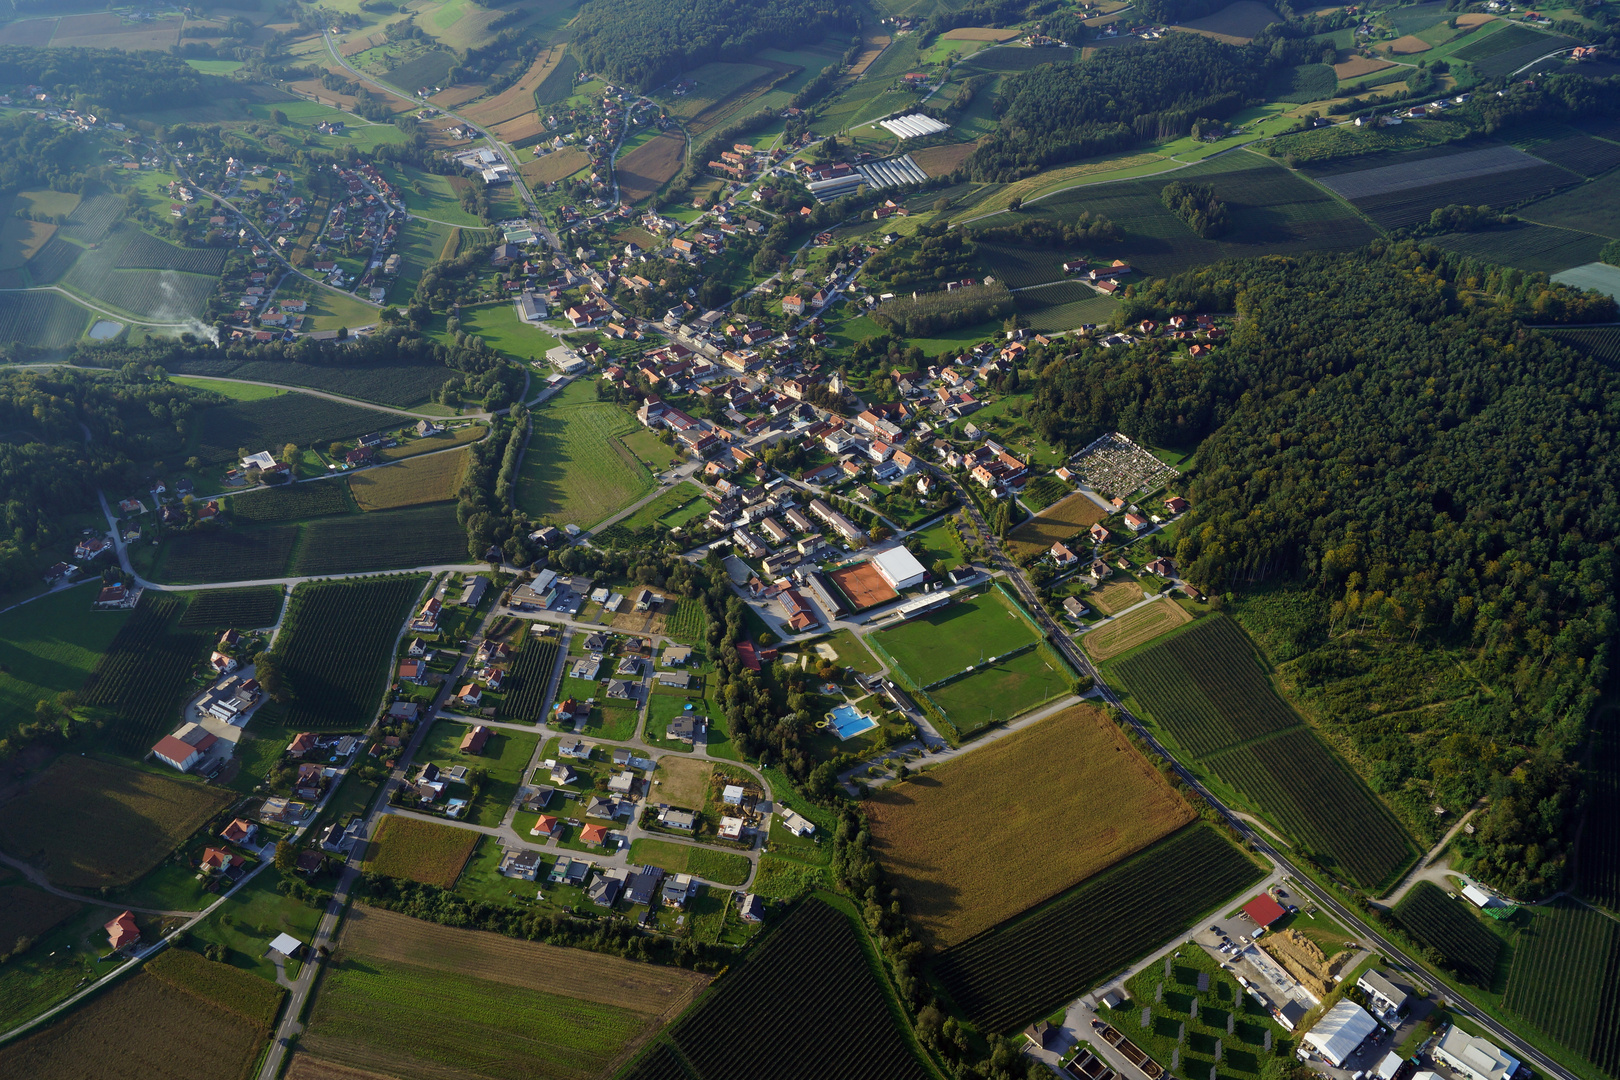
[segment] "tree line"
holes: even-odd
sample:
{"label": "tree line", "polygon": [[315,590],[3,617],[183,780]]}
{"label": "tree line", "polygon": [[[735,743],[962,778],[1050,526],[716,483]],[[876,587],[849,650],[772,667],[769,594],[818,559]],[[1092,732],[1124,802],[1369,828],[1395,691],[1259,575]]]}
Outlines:
{"label": "tree line", "polygon": [[974,180],[1006,182],[1029,176],[1055,163],[1120,149],[1148,141],[1182,136],[1200,118],[1225,119],[1262,94],[1271,68],[1281,64],[1261,49],[1228,45],[1194,34],[1173,34],[1161,42],[1100,50],[1094,57],[1077,63],[1041,65],[1012,79],[999,104],[1000,123],[964,163],[963,169]]}
{"label": "tree line", "polygon": [[613,82],[624,83],[644,91],[710,61],[747,60],[762,49],[774,47],[791,48],[835,29],[858,30],[859,18],[853,7],[845,3],[821,4],[806,0],[687,0],[674,4],[649,0],[589,0],[573,24],[573,47],[583,66]]}

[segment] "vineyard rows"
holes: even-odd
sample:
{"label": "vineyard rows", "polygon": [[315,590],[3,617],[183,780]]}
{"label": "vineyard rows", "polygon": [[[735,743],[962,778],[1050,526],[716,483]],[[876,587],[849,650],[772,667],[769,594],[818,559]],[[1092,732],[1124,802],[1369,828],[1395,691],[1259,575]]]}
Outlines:
{"label": "vineyard rows", "polygon": [[236,402],[203,411],[196,420],[197,438],[193,453],[209,465],[237,462],[240,448],[253,452],[267,450],[279,457],[282,447],[289,443],[302,447],[318,446],[388,426],[400,418],[366,408],[299,393],[287,393],[268,398]]}
{"label": "vineyard rows", "polygon": [[280,526],[247,531],[228,529],[209,529],[178,534],[167,540],[160,552],[159,569],[153,573],[156,580],[177,583],[201,583],[281,577],[299,537],[299,526]]}
{"label": "vineyard rows", "polygon": [[692,1074],[682,1062],[674,1050],[667,1042],[659,1041],[651,1049],[628,1073],[624,1074],[623,1080],[695,1080]]}
{"label": "vineyard rows", "polygon": [[676,640],[699,645],[705,641],[707,621],[707,615],[701,600],[681,599],[678,603],[675,611],[666,622],[665,633]]}
{"label": "vineyard rows", "polygon": [[1613,363],[1620,363],[1620,328],[1574,328],[1552,331],[1551,335],[1598,359]]}
{"label": "vineyard rows", "polygon": [[285,726],[316,729],[363,728],[376,713],[388,664],[404,620],[421,589],[422,576],[414,575],[353,581],[306,583],[295,589],[275,651],[282,674],[294,695]]}
{"label": "vineyard rows", "polygon": [[1205,619],[1189,631],[1120,662],[1116,670],[1150,715],[1163,726],[1195,756],[1202,757],[1239,742],[1299,725],[1300,719],[1275,693],[1243,634],[1230,618]]}
{"label": "vineyard rows", "polygon": [[198,249],[178,247],[142,231],[132,233],[115,261],[115,269],[169,270],[216,276],[222,271],[227,251],[222,248],[206,248]]}
{"label": "vineyard rows", "polygon": [[1583,895],[1613,911],[1620,910],[1620,713],[1609,711],[1607,723],[1599,733],[1590,768],[1590,803],[1580,835],[1580,846],[1576,863],[1580,871],[1580,884]]}
{"label": "vineyard rows", "polygon": [[213,590],[195,593],[179,625],[183,627],[204,627],[214,629],[253,629],[272,626],[279,616],[282,604],[282,588],[278,586],[258,586],[232,590]]}
{"label": "vineyard rows", "polygon": [[13,341],[48,349],[65,348],[79,338],[87,326],[89,317],[87,311],[59,293],[47,291],[9,293],[0,297],[0,341]]}
{"label": "vineyard rows", "polygon": [[352,509],[344,480],[295,484],[237,495],[228,502],[231,513],[237,520],[258,523],[288,521],[321,516],[349,513]]}
{"label": "vineyard rows", "polygon": [[292,574],[303,576],[390,570],[442,564],[458,564],[470,561],[466,530],[458,523],[454,504],[442,503],[422,507],[372,512],[360,517],[322,520],[303,525],[304,539],[292,568]]}
{"label": "vineyard rows", "polygon": [[1551,141],[1532,148],[1534,156],[1589,177],[1595,177],[1620,164],[1620,146],[1584,135],[1578,135]]}
{"label": "vineyard rows", "polygon": [[984,1032],[1007,1032],[1048,1013],[1191,924],[1209,909],[1262,877],[1259,867],[1212,829],[1201,825],[1182,830],[1125,863],[1087,881],[1041,909],[983,933],[943,953],[934,971],[959,1008]]}
{"label": "vineyard rows", "polygon": [[1449,898],[1444,890],[1427,881],[1420,881],[1393,910],[1395,921],[1423,946],[1436,950],[1445,959],[1445,966],[1466,982],[1484,988],[1491,987],[1503,941],[1483,925],[1465,900]]}
{"label": "vineyard rows", "polygon": [[1620,940],[1620,927],[1601,912],[1566,901],[1534,911],[1529,924],[1518,934],[1503,1006],[1523,1017],[1560,1044],[1585,1055],[1593,1048],[1605,978]]}
{"label": "vineyard rows", "polygon": [[293,361],[241,361],[230,359],[188,359],[171,361],[167,368],[171,373],[265,381],[326,391],[367,401],[403,408],[425,401],[451,374],[450,370],[437,364],[424,364],[338,367],[304,364]]}
{"label": "vineyard rows", "polygon": [[1392,878],[1416,855],[1406,833],[1391,813],[1349,768],[1332,754],[1311,731],[1301,727],[1253,745],[1216,756],[1209,761],[1217,774],[1244,792],[1317,854],[1324,855],[1355,881],[1371,889]]}
{"label": "vineyard rows", "polygon": [[205,632],[184,632],[172,626],[181,616],[185,603],[179,597],[146,595],[87,679],[81,692],[84,705],[107,710],[112,716],[108,727],[121,751],[139,757],[162,735],[175,725],[181,705],[190,689],[193,669],[208,650],[212,637]]}
{"label": "vineyard rows", "polygon": [[503,685],[504,695],[497,719],[539,723],[544,717],[540,715],[558,649],[557,641],[547,638],[539,638],[529,633],[525,638],[518,651]]}
{"label": "vineyard rows", "polygon": [[[668,1036],[701,1080],[746,1076],[769,1077],[773,1080],[923,1080],[928,1076],[901,1032],[893,1008],[849,917],[820,900],[807,900],[744,963],[715,984],[671,1029]],[[635,1075],[649,1077],[680,1076],[665,1056],[650,1054],[645,1061],[659,1070]]]}
{"label": "vineyard rows", "polygon": [[1414,854],[1404,829],[1363,783],[1310,732],[1272,687],[1266,673],[1237,624],[1225,617],[1204,620],[1191,629],[1119,662],[1117,672],[1147,713],[1195,756],[1206,759],[1220,777],[1243,792],[1283,826],[1362,885],[1375,886],[1389,878]]}

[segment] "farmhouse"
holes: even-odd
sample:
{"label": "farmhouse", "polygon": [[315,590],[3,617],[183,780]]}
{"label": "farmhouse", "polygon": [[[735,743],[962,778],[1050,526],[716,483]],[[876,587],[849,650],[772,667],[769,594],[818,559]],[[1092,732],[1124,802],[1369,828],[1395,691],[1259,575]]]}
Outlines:
{"label": "farmhouse", "polygon": [[109,937],[109,943],[112,950],[116,952],[139,942],[141,935],[131,911],[126,910],[115,918],[104,925]]}
{"label": "farmhouse", "polygon": [[1509,1080],[1517,1071],[1521,1064],[1519,1060],[1486,1040],[1468,1034],[1453,1025],[1433,1048],[1433,1056],[1450,1066],[1468,1080]]}
{"label": "farmhouse", "polygon": [[[1341,1000],[1312,1028],[1303,1036],[1302,1043],[1312,1048],[1329,1064],[1336,1068],[1340,1067],[1378,1027],[1377,1022],[1363,1009],[1352,1001]],[[1472,1080],[1504,1080],[1502,1075],[1486,1077],[1472,1077]]]}

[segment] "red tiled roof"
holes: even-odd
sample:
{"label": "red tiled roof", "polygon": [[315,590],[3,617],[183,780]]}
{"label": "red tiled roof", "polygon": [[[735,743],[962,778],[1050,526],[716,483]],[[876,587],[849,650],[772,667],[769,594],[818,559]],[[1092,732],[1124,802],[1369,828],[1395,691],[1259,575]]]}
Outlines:
{"label": "red tiled roof", "polygon": [[169,734],[152,747],[153,753],[161,756],[173,762],[185,763],[196,753],[198,749]]}
{"label": "red tiled roof", "polygon": [[1286,913],[1285,909],[1274,899],[1268,894],[1262,893],[1243,906],[1243,912],[1259,926],[1268,926]]}

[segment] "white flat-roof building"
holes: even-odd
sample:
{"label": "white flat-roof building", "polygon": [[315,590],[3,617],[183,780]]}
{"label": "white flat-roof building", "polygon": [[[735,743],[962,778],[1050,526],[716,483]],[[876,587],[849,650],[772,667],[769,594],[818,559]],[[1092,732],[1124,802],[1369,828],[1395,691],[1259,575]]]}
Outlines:
{"label": "white flat-roof building", "polygon": [[276,464],[273,456],[267,451],[261,451],[241,458],[241,466],[244,470],[257,468],[262,471],[273,468]]}
{"label": "white flat-roof building", "polygon": [[1341,1000],[1303,1037],[1302,1042],[1313,1049],[1332,1066],[1337,1068],[1377,1029],[1378,1024],[1362,1007],[1350,1001]]}
{"label": "white flat-roof building", "polygon": [[1358,978],[1356,985],[1366,993],[1375,1013],[1399,1013],[1405,1009],[1408,998],[1407,993],[1376,969],[1369,969]]}
{"label": "white flat-roof building", "polygon": [[1507,1080],[1515,1074],[1521,1064],[1519,1060],[1485,1039],[1470,1035],[1453,1025],[1434,1047],[1433,1055],[1470,1080]]}
{"label": "white flat-roof building", "polygon": [[921,583],[926,576],[926,570],[918,560],[904,546],[896,546],[874,557],[871,561],[881,576],[898,592]]}

